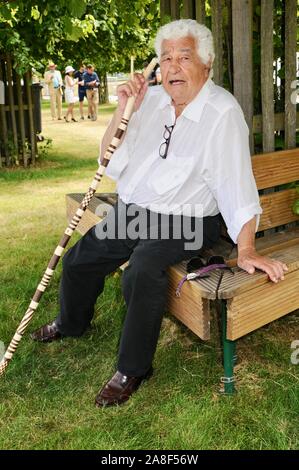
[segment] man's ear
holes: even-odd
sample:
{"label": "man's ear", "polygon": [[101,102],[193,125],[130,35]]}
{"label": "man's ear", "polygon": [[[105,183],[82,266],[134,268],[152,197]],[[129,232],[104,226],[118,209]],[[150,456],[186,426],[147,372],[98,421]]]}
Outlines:
{"label": "man's ear", "polygon": [[205,66],[205,70],[207,77],[209,76],[211,68],[212,68],[212,60],[211,57]]}

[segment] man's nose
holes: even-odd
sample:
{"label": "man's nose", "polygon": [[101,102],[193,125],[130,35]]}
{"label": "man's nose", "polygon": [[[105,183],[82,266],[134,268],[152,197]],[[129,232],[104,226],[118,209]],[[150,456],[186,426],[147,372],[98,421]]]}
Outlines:
{"label": "man's nose", "polygon": [[177,60],[173,59],[172,59],[170,64],[169,71],[172,73],[176,73],[180,71],[181,69],[180,63]]}

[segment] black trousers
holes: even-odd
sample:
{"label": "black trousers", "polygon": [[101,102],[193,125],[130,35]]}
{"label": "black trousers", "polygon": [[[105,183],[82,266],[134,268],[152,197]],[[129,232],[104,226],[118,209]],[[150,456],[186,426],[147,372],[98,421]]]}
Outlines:
{"label": "black trousers", "polygon": [[[104,286],[105,277],[114,271],[129,259],[129,264],[124,271],[122,278],[122,286],[124,298],[127,306],[127,312],[121,337],[118,359],[118,370],[125,375],[138,376],[144,375],[151,366],[157,344],[165,306],[168,280],[167,275],[167,268],[181,261],[196,256],[199,251],[184,249],[186,240],[183,235],[178,239],[172,238],[164,240],[160,233],[158,239],[150,239],[148,234],[136,237],[120,237],[117,230],[116,236],[107,236],[99,240],[99,228],[107,233],[107,222],[115,222],[116,228],[120,211],[125,212],[128,206],[119,201],[115,211],[111,211],[105,219],[86,233],[65,255],[63,259],[63,270],[60,288],[60,313],[57,319],[57,325],[61,333],[66,336],[81,336],[92,321],[95,303]],[[220,235],[220,219],[217,215],[201,219],[203,223],[203,247],[210,248],[218,239]],[[127,227],[134,220],[134,216],[127,216],[125,223]],[[150,211],[144,209],[148,217],[147,227],[148,231],[151,224],[149,219]],[[159,219],[157,223],[159,230],[163,222]]]}

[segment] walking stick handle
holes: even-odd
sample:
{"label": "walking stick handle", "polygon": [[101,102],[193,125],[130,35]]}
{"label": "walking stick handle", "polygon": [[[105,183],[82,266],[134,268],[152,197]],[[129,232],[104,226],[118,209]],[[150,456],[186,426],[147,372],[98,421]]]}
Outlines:
{"label": "walking stick handle", "polygon": [[[123,118],[127,119],[129,120],[132,114],[134,109],[135,98],[136,97],[133,96],[129,97],[124,111]],[[143,73],[145,79],[148,79],[151,73],[154,69],[156,65],[158,62],[157,58],[153,58],[151,61],[144,70]]]}
{"label": "walking stick handle", "polygon": [[[37,287],[32,299],[0,363],[0,376],[3,375],[17,348],[27,327],[33,316],[39,304],[40,300],[48,285],[54,273],[54,271],[61,257],[63,252],[89,204],[106,169],[113,154],[120,143],[123,135],[127,128],[129,120],[133,112],[134,108],[135,97],[130,97],[127,102],[121,122],[110,144],[87,192],[86,192],[80,205],[66,229],[55,250],[40,282]],[[144,77],[147,79],[157,63],[156,57],[150,63],[144,71]]]}

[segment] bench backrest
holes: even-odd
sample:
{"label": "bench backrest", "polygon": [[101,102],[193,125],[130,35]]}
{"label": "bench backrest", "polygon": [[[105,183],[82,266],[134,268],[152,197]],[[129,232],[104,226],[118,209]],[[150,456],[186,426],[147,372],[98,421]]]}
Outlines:
{"label": "bench backrest", "polygon": [[259,232],[299,220],[299,217],[293,213],[292,206],[295,200],[299,198],[299,194],[294,187],[286,189],[283,185],[294,182],[299,181],[299,148],[290,150],[280,151],[271,153],[256,155],[252,156],[252,162],[253,170],[258,190],[273,188],[274,192],[267,194],[260,195],[260,202],[263,209],[263,213],[260,219]]}

